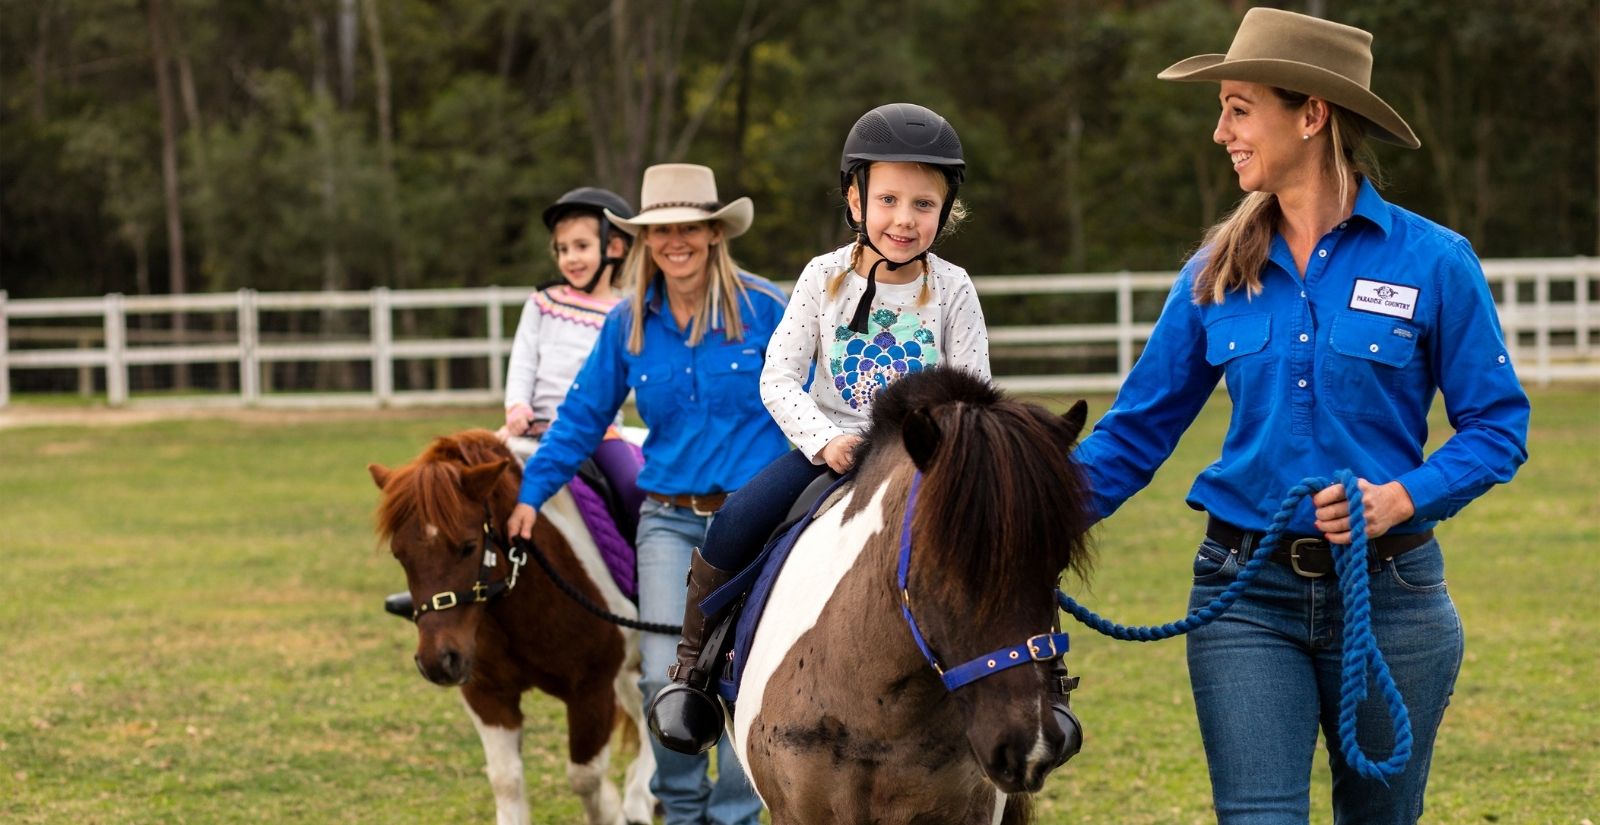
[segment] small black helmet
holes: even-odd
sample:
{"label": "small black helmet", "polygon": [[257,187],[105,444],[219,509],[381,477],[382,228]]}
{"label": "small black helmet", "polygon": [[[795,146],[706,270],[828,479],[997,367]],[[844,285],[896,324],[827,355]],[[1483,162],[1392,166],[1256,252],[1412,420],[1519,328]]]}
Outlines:
{"label": "small black helmet", "polygon": [[554,230],[556,224],[570,212],[580,211],[597,215],[604,221],[604,210],[609,209],[612,213],[625,218],[632,218],[635,212],[625,199],[610,190],[594,187],[580,187],[563,194],[557,201],[543,211],[543,220],[548,230]]}
{"label": "small black helmet", "polygon": [[[624,218],[632,218],[636,213],[625,199],[610,190],[596,187],[581,187],[568,191],[543,211],[542,217],[547,229],[553,232],[559,222],[573,213],[591,214],[599,220],[599,241],[602,257],[601,265],[589,283],[578,288],[585,292],[592,292],[607,269],[611,269],[613,280],[621,270],[623,258],[605,256],[604,251],[608,248],[613,229],[618,228],[606,217],[605,210]],[[631,246],[633,237],[625,232],[621,232],[625,247]]]}
{"label": "small black helmet", "polygon": [[921,163],[936,166],[943,170],[953,188],[963,182],[965,166],[961,142],[955,130],[942,116],[923,106],[907,103],[893,103],[877,107],[860,117],[851,130],[844,145],[840,163],[841,187],[848,188],[851,174],[861,165],[881,161]]}

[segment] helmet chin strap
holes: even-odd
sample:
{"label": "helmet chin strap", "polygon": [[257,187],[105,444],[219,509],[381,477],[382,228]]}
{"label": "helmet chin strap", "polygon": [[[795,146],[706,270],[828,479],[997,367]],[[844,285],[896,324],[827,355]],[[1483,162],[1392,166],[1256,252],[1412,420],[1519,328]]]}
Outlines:
{"label": "helmet chin strap", "polygon": [[868,331],[867,322],[876,291],[876,271],[880,265],[886,265],[890,272],[926,259],[926,250],[909,260],[902,262],[893,262],[886,258],[872,243],[864,230],[858,233],[858,241],[877,254],[880,258],[872,264],[867,275],[867,284],[860,298],[848,327],[852,332],[863,333]]}
{"label": "helmet chin strap", "polygon": [[[925,262],[931,246],[912,258],[902,262],[891,261],[872,243],[866,228],[868,168],[871,164],[862,164],[855,172],[857,188],[861,210],[861,219],[858,225],[852,221],[852,228],[856,230],[858,242],[878,255],[879,260],[875,261],[869,269],[866,286],[857,304],[847,329],[862,335],[868,331],[868,320],[876,292],[876,271],[880,265],[886,265],[888,270],[892,272],[918,262]],[[954,198],[953,188],[942,207],[935,238],[942,229],[950,212]]]}
{"label": "helmet chin strap", "polygon": [[569,285],[586,294],[592,294],[597,287],[603,277],[608,277],[608,270],[613,274],[620,271],[624,258],[610,257],[605,254],[609,246],[610,227],[609,222],[603,213],[598,213],[600,223],[599,242],[602,255],[600,265],[585,285]]}

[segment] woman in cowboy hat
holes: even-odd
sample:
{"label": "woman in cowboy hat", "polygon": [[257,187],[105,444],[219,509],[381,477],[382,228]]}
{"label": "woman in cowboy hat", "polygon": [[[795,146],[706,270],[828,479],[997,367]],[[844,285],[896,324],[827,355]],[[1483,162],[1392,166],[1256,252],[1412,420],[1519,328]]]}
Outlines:
{"label": "woman in cowboy hat", "polygon": [[[630,297],[609,312],[595,346],[538,450],[526,467],[518,505],[508,524],[509,533],[529,538],[538,508],[567,481],[599,442],[631,389],[649,434],[643,446],[645,463],[637,482],[649,495],[641,510],[637,535],[640,619],[671,624],[685,615],[685,577],[694,548],[702,544],[710,519],[726,497],[787,449],[786,440],[760,401],[759,379],[766,349],[785,307],[785,296],[771,282],[737,269],[727,243],[750,228],[754,208],[747,197],[722,205],[711,169],[694,164],[661,164],[644,171],[640,212],[630,219],[607,211],[611,221],[637,238],[624,263],[624,281],[633,285]],[[652,741],[658,768],[650,786],[665,807],[667,823],[757,823],[761,805],[745,778],[732,748],[720,747],[716,783],[707,781],[708,757],[673,752]],[[669,668],[676,660],[674,638],[646,633],[641,641],[644,696],[653,696],[667,681]]]}
{"label": "woman in cowboy hat", "polygon": [[[1321,491],[1291,519],[1275,554],[1229,612],[1188,636],[1189,671],[1220,822],[1303,823],[1309,816],[1309,780],[1319,726],[1328,738],[1336,823],[1411,823],[1420,817],[1434,739],[1463,657],[1460,621],[1444,585],[1442,553],[1431,528],[1498,483],[1507,482],[1525,459],[1529,404],[1510,363],[1480,264],[1465,238],[1381,198],[1363,154],[1366,137],[1415,149],[1420,145],[1407,124],[1370,89],[1371,35],[1359,29],[1285,11],[1257,8],[1246,13],[1228,53],[1191,57],[1159,73],[1163,80],[1220,82],[1221,112],[1213,135],[1248,195],[1214,228],[1181,272],[1143,354],[1105,417],[1076,453],[1089,472],[1101,518],[1145,486],[1224,377],[1234,409],[1219,458],[1197,477],[1186,503],[1209,514],[1207,530],[1194,562],[1191,608],[1208,604],[1233,582],[1271,524],[1279,502],[1298,481],[1350,467],[1359,478],[1368,542],[1372,627],[1410,714],[1414,739],[1404,771],[1385,782],[1364,779],[1345,757],[1338,732],[1342,609],[1328,543],[1351,543],[1348,501],[1338,484]],[[1360,746],[1378,762],[1397,749],[1381,696],[1359,706]],[[1436,390],[1442,393],[1455,434],[1426,457],[1427,413]]]}

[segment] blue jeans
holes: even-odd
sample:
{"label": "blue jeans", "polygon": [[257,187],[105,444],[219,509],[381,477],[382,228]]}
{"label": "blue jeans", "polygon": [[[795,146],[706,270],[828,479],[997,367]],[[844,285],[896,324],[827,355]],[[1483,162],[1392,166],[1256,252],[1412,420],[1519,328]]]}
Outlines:
{"label": "blue jeans", "polygon": [[[1408,710],[1415,742],[1405,772],[1385,783],[1360,777],[1343,759],[1338,728],[1344,611],[1335,575],[1307,580],[1281,564],[1268,562],[1235,605],[1219,619],[1188,634],[1188,666],[1211,780],[1216,816],[1222,824],[1308,822],[1309,784],[1319,727],[1326,738],[1332,777],[1332,805],[1335,824],[1415,823],[1421,815],[1435,737],[1463,659],[1463,638],[1459,617],[1445,587],[1442,552],[1434,540],[1391,561],[1370,577],[1372,630]],[[1210,602],[1231,583],[1255,547],[1226,548],[1207,538],[1196,554],[1190,610]],[[1375,763],[1392,754],[1393,738],[1384,698],[1369,678],[1369,697],[1358,707],[1357,739],[1364,754]]]}
{"label": "blue jeans", "polygon": [[[762,805],[745,776],[726,735],[716,748],[718,777],[714,784],[707,778],[708,755],[684,755],[665,748],[652,737],[650,743],[658,763],[650,788],[664,806],[667,825],[756,825]],[[690,510],[647,499],[641,510],[637,543],[640,618],[644,621],[676,625],[682,621],[686,602],[686,579],[692,551],[704,542],[710,517],[697,516]],[[651,633],[641,633],[642,676],[640,685],[647,703],[667,682],[667,670],[676,660],[677,637]]]}
{"label": "blue jeans", "polygon": [[715,568],[736,573],[754,560],[806,487],[819,476],[830,471],[828,466],[812,464],[802,451],[794,449],[771,462],[754,477],[727,498],[706,535],[702,556]]}

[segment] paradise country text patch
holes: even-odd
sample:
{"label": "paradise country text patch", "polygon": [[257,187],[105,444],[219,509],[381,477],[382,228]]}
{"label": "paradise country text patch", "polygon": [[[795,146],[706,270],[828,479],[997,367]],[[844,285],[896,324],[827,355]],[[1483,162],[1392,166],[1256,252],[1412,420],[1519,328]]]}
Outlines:
{"label": "paradise country text patch", "polygon": [[1357,279],[1348,306],[1353,309],[1410,320],[1414,319],[1416,303],[1419,292],[1418,288],[1366,279]]}

